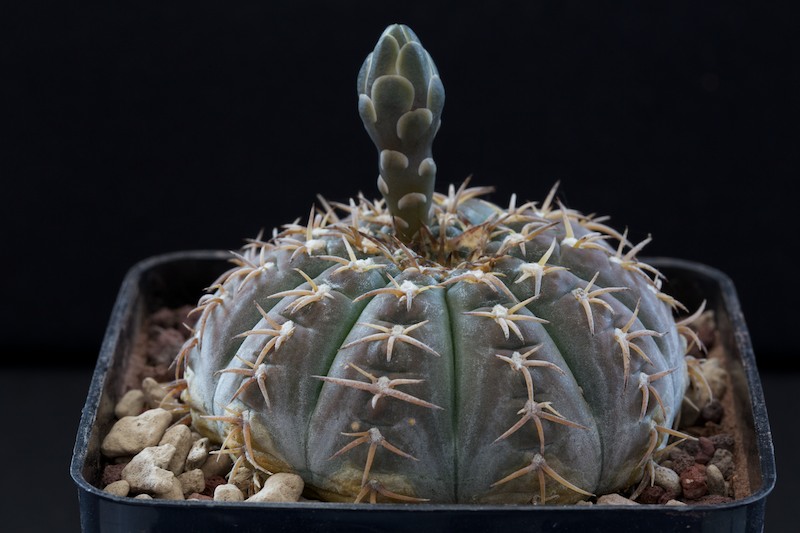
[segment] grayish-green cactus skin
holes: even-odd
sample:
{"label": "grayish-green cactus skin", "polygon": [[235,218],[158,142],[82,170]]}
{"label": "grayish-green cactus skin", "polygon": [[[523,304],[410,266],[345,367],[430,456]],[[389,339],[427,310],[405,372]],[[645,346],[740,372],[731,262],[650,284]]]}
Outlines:
{"label": "grayish-green cactus skin", "polygon": [[[687,386],[686,343],[672,315],[680,304],[660,290],[661,273],[635,257],[640,248],[600,221],[555,203],[555,187],[543,202],[501,207],[477,198],[486,188],[451,187],[447,195],[433,192],[431,148],[445,96],[432,60],[408,27],[389,26],[358,77],[360,115],[379,150],[382,200],[359,199],[313,208],[306,224],[287,224],[269,240],[255,238],[231,258],[235,266],[215,282],[197,306],[198,323],[178,358],[195,429],[217,441],[240,462],[262,473],[296,471],[319,497],[336,501],[408,501],[520,503],[568,503],[625,488],[639,481],[655,454],[665,446]],[[409,194],[425,195],[424,201],[401,200]]]}

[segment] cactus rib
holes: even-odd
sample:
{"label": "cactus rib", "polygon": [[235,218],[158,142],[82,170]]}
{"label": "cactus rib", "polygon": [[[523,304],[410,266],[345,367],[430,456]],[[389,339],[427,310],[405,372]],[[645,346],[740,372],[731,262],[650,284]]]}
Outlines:
{"label": "cactus rib", "polygon": [[493,188],[449,185],[446,193],[433,192],[436,170],[430,147],[441,122],[444,90],[434,63],[410,28],[397,24],[387,28],[364,63],[357,79],[359,114],[378,151],[380,199],[371,200],[360,194],[346,202],[320,200],[305,216],[274,230],[270,239],[260,234],[231,255],[232,268],[213,282],[194,310],[199,320],[175,360],[176,388],[189,407],[194,429],[221,444],[221,452],[233,456],[235,469],[250,468],[256,478],[275,472],[298,472],[314,496],[335,501],[398,502],[566,503],[643,484],[653,474],[652,461],[673,445],[670,440],[691,438],[673,428],[688,382],[702,379],[687,347],[703,344],[689,326],[704,309],[676,322],[674,315],[687,309],[662,289],[664,274],[637,257],[652,238],[634,244],[600,217],[568,209],[557,196],[557,182],[541,203],[511,199],[504,208],[483,199]]}

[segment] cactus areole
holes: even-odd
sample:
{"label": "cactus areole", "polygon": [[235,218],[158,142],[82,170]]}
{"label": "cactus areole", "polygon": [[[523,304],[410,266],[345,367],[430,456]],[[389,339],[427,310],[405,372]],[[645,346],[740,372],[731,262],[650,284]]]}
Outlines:
{"label": "cactus areole", "polygon": [[498,206],[480,198],[490,187],[450,187],[447,194],[433,192],[436,167],[430,152],[444,104],[444,88],[431,57],[408,26],[388,26],[358,74],[358,112],[379,153],[378,201],[359,197],[344,204],[321,200],[304,221],[283,226],[270,239],[254,238],[231,257],[235,266],[213,283],[196,307],[197,324],[175,361],[195,428],[258,477],[277,472],[297,472],[316,497],[333,501],[368,502],[569,503],[624,489],[645,480],[671,436],[685,437],[672,428],[689,380],[685,352],[694,334],[672,315],[685,307],[661,290],[662,274],[636,257],[646,241],[636,245],[598,219],[562,206],[553,187],[545,201]]}

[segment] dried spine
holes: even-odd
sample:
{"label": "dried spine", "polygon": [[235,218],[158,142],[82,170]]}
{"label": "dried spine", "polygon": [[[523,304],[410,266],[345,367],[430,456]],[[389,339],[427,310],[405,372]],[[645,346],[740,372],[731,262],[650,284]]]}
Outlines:
{"label": "dried spine", "polygon": [[672,429],[689,378],[685,356],[687,344],[700,342],[687,326],[692,317],[676,323],[672,312],[686,308],[661,290],[662,274],[636,257],[650,238],[634,246],[601,218],[583,215],[560,204],[554,186],[541,204],[511,200],[505,208],[480,199],[489,187],[450,187],[446,194],[432,192],[436,167],[429,148],[440,121],[444,92],[432,61],[409,28],[394,25],[386,30],[359,74],[359,113],[378,148],[381,201],[358,196],[345,204],[321,200],[305,220],[283,226],[266,240],[259,236],[232,255],[233,268],[217,280],[198,304],[199,322],[175,365],[195,426],[241,464],[261,472],[295,472],[321,497],[341,501],[562,503],[615,491],[639,482],[653,458],[669,439],[687,437]]}

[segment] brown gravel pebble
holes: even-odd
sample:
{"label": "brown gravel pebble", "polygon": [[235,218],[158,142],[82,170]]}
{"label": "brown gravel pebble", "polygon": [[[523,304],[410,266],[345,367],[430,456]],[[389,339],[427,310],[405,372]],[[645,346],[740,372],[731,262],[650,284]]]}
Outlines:
{"label": "brown gravel pebble", "polygon": [[697,444],[697,450],[694,455],[695,457],[695,461],[702,464],[707,464],[710,460],[714,453],[715,449],[713,442],[709,439],[705,437],[699,437]]}
{"label": "brown gravel pebble", "polygon": [[213,498],[204,494],[200,493],[192,493],[185,499],[190,500],[213,500]]}
{"label": "brown gravel pebble", "polygon": [[673,470],[667,467],[661,465],[656,467],[655,468],[653,474],[653,483],[663,488],[666,492],[670,492],[676,495],[680,494],[681,488],[679,475]]}
{"label": "brown gravel pebble", "polygon": [[733,453],[734,443],[734,437],[727,433],[721,433],[709,437],[716,449],[723,449]]}
{"label": "brown gravel pebble", "polygon": [[666,505],[670,502],[679,501],[678,494],[674,492],[669,490],[665,490],[665,491],[662,495],[657,503],[662,505]]}
{"label": "brown gravel pebble", "polygon": [[103,471],[101,483],[106,486],[122,479],[121,474],[127,463],[122,464],[109,464],[105,466]]}
{"label": "brown gravel pebble", "polygon": [[221,476],[210,476],[205,479],[205,488],[201,494],[212,497],[217,486],[227,484],[227,480]]}
{"label": "brown gravel pebble", "polygon": [[215,454],[213,455],[209,455],[200,467],[206,477],[218,475],[219,476],[225,476],[232,470],[233,462],[228,454]]}
{"label": "brown gravel pebble", "polygon": [[659,503],[659,501],[666,491],[661,487],[657,485],[647,486],[642,492],[636,501],[643,504],[654,504]]}
{"label": "brown gravel pebble", "polygon": [[684,497],[688,500],[693,500],[698,499],[706,495],[708,491],[705,469],[707,468],[701,464],[695,464],[681,472],[680,477]]}
{"label": "brown gravel pebble", "polygon": [[722,473],[715,465],[712,464],[707,466],[706,473],[708,490],[709,494],[727,496],[727,489],[725,480]]}
{"label": "brown gravel pebble", "polygon": [[717,449],[710,461],[709,464],[714,465],[718,468],[726,480],[728,480],[732,477],[734,470],[734,466],[733,453],[725,449]]}

